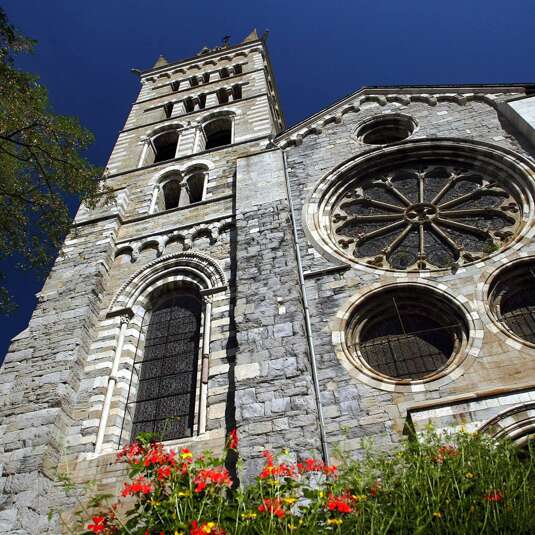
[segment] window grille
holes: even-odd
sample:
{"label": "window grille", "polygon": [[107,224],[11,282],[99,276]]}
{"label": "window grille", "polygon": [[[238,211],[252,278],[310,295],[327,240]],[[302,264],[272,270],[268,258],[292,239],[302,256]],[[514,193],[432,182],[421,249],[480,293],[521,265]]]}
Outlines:
{"label": "window grille", "polygon": [[535,265],[528,263],[521,263],[500,273],[497,279],[492,285],[490,294],[491,304],[495,310],[497,318],[507,329],[520,338],[531,343],[535,343]]}
{"label": "window grille", "polygon": [[197,376],[201,313],[201,303],[195,294],[177,293],[160,302],[152,311],[147,328],[144,349],[136,352],[134,368],[128,396],[126,411],[132,423],[131,440],[142,432],[156,432],[161,440],[170,440],[191,436],[193,432],[195,409],[195,396]]}
{"label": "window grille", "polygon": [[353,325],[353,345],[360,353],[367,365],[380,374],[402,380],[416,380],[423,379],[445,367],[451,358],[458,350],[465,334],[465,329],[461,320],[455,310],[444,301],[435,297],[432,293],[415,288],[410,290],[388,292],[384,295],[379,294],[365,304]]}

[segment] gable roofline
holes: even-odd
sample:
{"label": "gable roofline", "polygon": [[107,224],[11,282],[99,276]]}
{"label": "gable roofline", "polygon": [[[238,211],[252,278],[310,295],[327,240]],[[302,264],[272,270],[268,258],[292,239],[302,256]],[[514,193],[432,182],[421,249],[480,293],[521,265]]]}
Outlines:
{"label": "gable roofline", "polygon": [[324,115],[328,115],[336,109],[350,102],[359,97],[374,96],[380,97],[386,95],[430,95],[442,95],[455,93],[460,96],[472,94],[481,95],[512,93],[518,95],[519,91],[527,95],[535,94],[535,83],[494,84],[466,84],[414,85],[363,86],[358,90],[343,97],[278,134],[274,139],[274,143],[282,142],[300,130],[317,121]]}

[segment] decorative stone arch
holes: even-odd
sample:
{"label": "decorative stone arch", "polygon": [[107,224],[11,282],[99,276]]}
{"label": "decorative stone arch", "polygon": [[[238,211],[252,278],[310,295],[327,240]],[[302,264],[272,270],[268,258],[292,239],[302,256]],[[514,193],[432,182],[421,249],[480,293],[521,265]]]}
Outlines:
{"label": "decorative stone arch", "polygon": [[166,292],[182,288],[194,289],[202,300],[201,323],[201,343],[196,393],[195,435],[201,435],[206,432],[207,395],[210,342],[210,330],[212,310],[212,295],[227,290],[227,280],[219,263],[207,255],[199,252],[189,251],[161,257],[149,263],[130,277],[117,292],[108,309],[101,328],[101,333],[109,333],[112,324],[115,328],[114,355],[101,414],[96,441],[95,454],[115,450],[124,438],[123,428],[131,383],[134,372],[135,358],[139,348],[139,344],[143,339],[143,321],[146,315],[152,308],[155,296],[160,296]]}
{"label": "decorative stone arch", "polygon": [[[325,257],[338,263],[357,264],[366,271],[383,274],[398,269],[357,259],[333,231],[333,211],[336,204],[351,187],[353,177],[361,173],[368,173],[383,166],[402,164],[417,157],[422,161],[427,161],[432,158],[456,161],[463,165],[473,165],[477,171],[484,174],[488,170],[493,175],[499,175],[508,178],[503,180],[516,200],[519,210],[515,231],[511,237],[495,250],[490,250],[484,254],[483,258],[488,261],[518,247],[531,235],[532,221],[535,211],[535,190],[533,179],[535,168],[532,162],[514,151],[488,143],[458,138],[443,138],[429,139],[425,138],[395,143],[376,149],[371,149],[345,161],[323,176],[313,187],[305,202],[302,213],[305,224],[305,233],[315,248]],[[460,268],[466,264],[473,264],[479,262],[479,258],[463,261]],[[449,270],[449,267],[438,267],[433,269]]]}
{"label": "decorative stone arch", "polygon": [[175,144],[174,154],[175,157],[180,145],[181,131],[184,128],[182,124],[171,121],[165,124],[159,126],[149,131],[142,139],[142,149],[137,167],[147,164],[149,149],[156,159],[158,150],[156,144],[157,140],[160,139],[164,136],[172,135],[177,140],[173,140]]}
{"label": "decorative stone arch", "polygon": [[235,126],[236,118],[240,113],[231,109],[224,109],[216,112],[210,113],[200,118],[199,123],[200,128],[198,130],[195,146],[197,151],[207,150],[208,146],[208,130],[212,129],[216,129],[219,122],[222,126],[221,130],[228,129],[228,137],[227,142],[220,146],[228,145],[234,142],[235,136]]}
{"label": "decorative stone arch", "polygon": [[[452,291],[444,284],[433,282],[413,273],[396,278],[394,282],[377,282],[361,288],[345,301],[330,323],[332,331],[332,341],[337,358],[350,376],[371,387],[390,392],[406,393],[427,392],[435,391],[463,375],[476,361],[481,349],[483,340],[483,324],[475,308],[469,299]],[[408,381],[384,376],[369,367],[355,350],[348,331],[356,311],[369,299],[395,288],[427,290],[434,293],[442,299],[449,302],[462,319],[466,329],[464,342],[449,360],[447,364],[426,378]]]}
{"label": "decorative stone arch", "polygon": [[481,426],[478,432],[487,434],[494,438],[499,439],[507,437],[519,446],[523,446],[531,437],[535,436],[535,401],[533,401],[504,410]]}

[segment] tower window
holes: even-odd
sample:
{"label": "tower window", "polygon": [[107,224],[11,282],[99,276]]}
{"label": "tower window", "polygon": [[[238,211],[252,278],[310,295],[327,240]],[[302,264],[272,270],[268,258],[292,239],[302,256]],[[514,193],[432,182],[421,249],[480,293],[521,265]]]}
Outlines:
{"label": "tower window", "polygon": [[232,87],[232,92],[233,100],[238,100],[242,98],[242,88],[240,85],[236,85]]}
{"label": "tower window", "polygon": [[181,189],[180,184],[178,180],[170,180],[164,184],[163,189],[163,193],[165,210],[176,208],[179,206]]}
{"label": "tower window", "polygon": [[198,86],[199,84],[199,82],[196,76],[192,76],[190,79],[190,86],[193,87]]}
{"label": "tower window", "polygon": [[235,74],[242,74],[242,65],[240,64],[235,64],[233,68]]}
{"label": "tower window", "polygon": [[194,174],[188,178],[187,183],[189,198],[190,203],[195,203],[201,201],[203,197],[204,186],[205,180],[205,174],[201,172]]}
{"label": "tower window", "polygon": [[206,94],[200,94],[198,97],[198,101],[199,109],[204,109],[206,104]]}
{"label": "tower window", "polygon": [[209,83],[210,79],[210,73],[208,72],[206,72],[202,74],[203,83]]}
{"label": "tower window", "polygon": [[171,88],[174,92],[178,91],[180,86],[180,82],[178,81],[173,81],[171,84]]}
{"label": "tower window", "polygon": [[184,290],[166,297],[155,306],[149,316],[144,350],[136,355],[135,367],[138,383],[134,401],[128,400],[128,410],[133,417],[133,422],[131,436],[133,440],[139,433],[146,432],[158,433],[160,440],[171,440],[191,436],[193,431],[200,331],[201,305],[199,297],[196,292]]}
{"label": "tower window", "polygon": [[157,163],[175,158],[179,135],[177,131],[168,131],[160,134],[152,140],[155,156],[153,163]]}
{"label": "tower window", "polygon": [[228,68],[225,67],[219,71],[220,77],[220,79],[224,79],[229,77],[230,75]]}
{"label": "tower window", "polygon": [[166,118],[170,118],[172,114],[173,106],[173,104],[171,103],[166,103],[163,108],[164,109],[164,113]]}
{"label": "tower window", "polygon": [[204,130],[206,141],[205,149],[211,149],[227,145],[231,143],[232,133],[232,119],[225,117],[223,118],[215,119],[204,126]]}
{"label": "tower window", "polygon": [[192,98],[190,97],[187,98],[183,100],[183,105],[186,112],[189,113],[194,111],[194,103]]}
{"label": "tower window", "polygon": [[217,91],[217,96],[219,104],[223,104],[228,103],[229,99],[228,95],[228,91],[224,88],[222,88]]}

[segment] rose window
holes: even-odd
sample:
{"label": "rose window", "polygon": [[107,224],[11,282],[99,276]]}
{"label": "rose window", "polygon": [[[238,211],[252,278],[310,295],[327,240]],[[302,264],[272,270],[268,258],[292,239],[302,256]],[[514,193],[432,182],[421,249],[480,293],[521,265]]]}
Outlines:
{"label": "rose window", "polygon": [[521,224],[522,210],[507,182],[486,169],[484,172],[468,163],[440,160],[384,168],[353,180],[333,205],[331,220],[335,243],[347,254],[370,265],[398,270],[446,268],[478,260],[500,249],[515,237]]}

